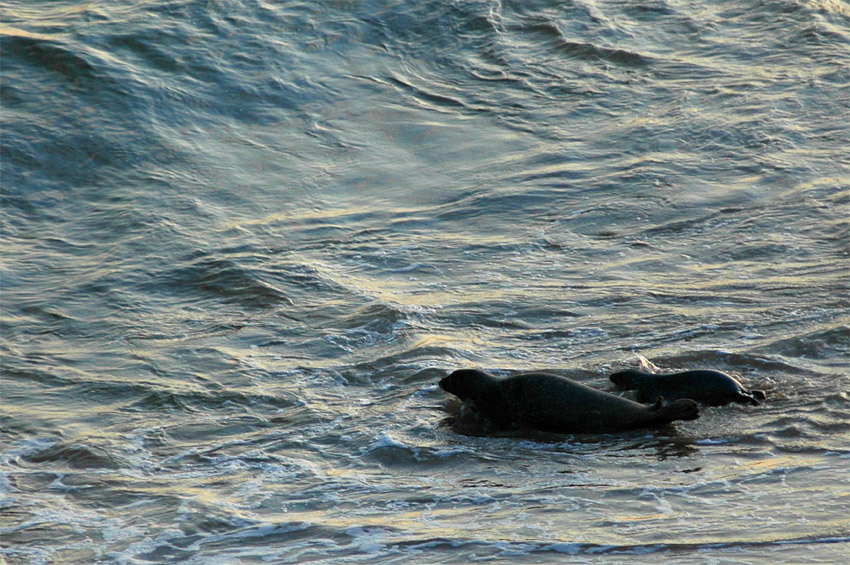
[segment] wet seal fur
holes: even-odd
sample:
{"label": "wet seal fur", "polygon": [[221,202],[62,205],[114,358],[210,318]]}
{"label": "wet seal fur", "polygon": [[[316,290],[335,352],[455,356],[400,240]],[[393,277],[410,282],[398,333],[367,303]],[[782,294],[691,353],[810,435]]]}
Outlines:
{"label": "wet seal fur", "polygon": [[453,372],[439,382],[440,388],[458,397],[484,416],[503,427],[525,427],[544,432],[563,433],[614,433],[639,428],[660,426],[676,420],[693,420],[699,417],[699,407],[695,401],[687,399],[678,400],[665,406],[662,398],[651,407],[583,385],[567,378],[543,373],[524,373],[500,379],[479,370],[463,369]]}
{"label": "wet seal fur", "polygon": [[670,401],[687,398],[709,406],[723,406],[732,402],[757,405],[766,398],[764,392],[756,390],[748,391],[735,379],[724,373],[712,370],[697,370],[666,374],[653,374],[633,369],[629,369],[611,374],[610,380],[623,390],[637,390],[637,401],[651,403],[662,397]]}

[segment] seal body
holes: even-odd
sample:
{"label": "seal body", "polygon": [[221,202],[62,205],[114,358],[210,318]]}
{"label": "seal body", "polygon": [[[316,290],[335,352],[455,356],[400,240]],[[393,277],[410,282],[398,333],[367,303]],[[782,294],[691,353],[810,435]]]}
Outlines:
{"label": "seal body", "polygon": [[724,373],[712,370],[697,370],[668,374],[654,374],[632,369],[611,374],[610,380],[624,390],[637,390],[637,401],[642,402],[654,402],[661,396],[669,401],[686,398],[711,406],[721,406],[734,402],[745,404],[759,405],[766,395],[761,391],[748,391],[735,379]]}
{"label": "seal body", "polygon": [[692,420],[699,417],[698,404],[692,400],[682,399],[665,406],[661,400],[653,406],[646,406],[618,396],[586,386],[567,378],[543,373],[526,373],[500,379],[478,370],[465,369],[455,371],[440,381],[438,386],[469,404],[477,411],[502,427],[524,427],[546,432],[563,433],[613,433],[637,428],[659,426],[675,420]]}

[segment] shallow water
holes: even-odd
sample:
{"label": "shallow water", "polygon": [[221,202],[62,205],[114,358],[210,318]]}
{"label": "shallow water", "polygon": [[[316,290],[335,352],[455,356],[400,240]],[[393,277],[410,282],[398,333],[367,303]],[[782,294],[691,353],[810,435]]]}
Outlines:
{"label": "shallow water", "polygon": [[[841,1],[705,2],[337,2],[150,0],[143,2],[2,2],[2,210],[2,419],[0,423],[0,555],[10,562],[467,562],[471,560],[650,562],[838,562],[850,548],[850,313],[850,172],[847,119],[850,102],[850,8]],[[609,391],[608,374],[644,358],[662,370],[712,367],[768,393],[763,405],[705,408],[699,420],[618,436],[466,436],[450,424],[459,407],[435,384],[454,367],[477,367],[500,374],[545,369]]]}

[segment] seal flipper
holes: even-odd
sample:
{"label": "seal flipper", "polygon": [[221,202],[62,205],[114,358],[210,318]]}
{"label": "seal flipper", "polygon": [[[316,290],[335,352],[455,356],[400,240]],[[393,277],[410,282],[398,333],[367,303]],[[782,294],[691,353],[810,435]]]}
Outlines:
{"label": "seal flipper", "polygon": [[675,420],[694,420],[699,418],[699,406],[697,402],[691,399],[678,399],[671,403],[664,405],[664,400],[661,396],[653,406],[649,407],[650,419],[657,425],[667,424]]}
{"label": "seal flipper", "polygon": [[757,406],[761,404],[760,400],[765,400],[765,394],[761,391],[750,391],[742,390],[739,394],[736,401],[740,403],[749,403],[753,405],[753,406]]}
{"label": "seal flipper", "polygon": [[653,405],[649,408],[651,412],[655,412],[661,409],[664,405],[665,400],[663,396],[659,396]]}

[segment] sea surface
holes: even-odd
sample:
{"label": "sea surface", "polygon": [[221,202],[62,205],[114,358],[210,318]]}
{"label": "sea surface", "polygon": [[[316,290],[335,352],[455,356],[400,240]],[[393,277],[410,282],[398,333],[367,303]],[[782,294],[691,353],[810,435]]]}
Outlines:
{"label": "sea surface", "polygon": [[[0,390],[0,560],[9,563],[618,563],[840,563],[850,554],[850,6],[845,0],[439,1],[139,0],[3,0],[0,4],[2,386]],[[619,435],[532,435],[473,433],[454,424],[465,411],[436,385],[453,368],[479,368],[501,376],[541,369],[608,391],[610,372],[641,365],[662,371],[702,368],[722,370],[768,395],[762,406],[704,407],[699,420]]]}

